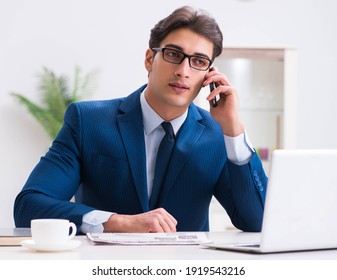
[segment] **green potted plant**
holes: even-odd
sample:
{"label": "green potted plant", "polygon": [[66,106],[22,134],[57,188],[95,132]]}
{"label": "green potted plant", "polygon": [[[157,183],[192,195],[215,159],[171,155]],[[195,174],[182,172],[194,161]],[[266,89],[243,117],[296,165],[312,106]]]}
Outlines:
{"label": "green potted plant", "polygon": [[63,123],[63,116],[69,104],[83,99],[91,95],[96,87],[96,81],[97,71],[88,72],[82,79],[81,75],[81,71],[79,67],[75,67],[75,70],[72,90],[69,85],[70,81],[69,77],[62,75],[58,76],[52,71],[45,67],[39,76],[40,80],[38,88],[41,99],[41,105],[37,104],[21,94],[16,92],[10,94],[26,107],[29,112],[42,126],[51,139],[54,140]]}

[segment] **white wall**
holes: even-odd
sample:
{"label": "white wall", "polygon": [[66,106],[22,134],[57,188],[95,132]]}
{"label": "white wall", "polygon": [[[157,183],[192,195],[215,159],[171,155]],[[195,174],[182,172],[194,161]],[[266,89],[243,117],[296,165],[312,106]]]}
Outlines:
{"label": "white wall", "polygon": [[143,60],[148,41],[150,30],[156,22],[176,8],[188,4],[208,10],[218,21],[224,33],[224,44],[231,46],[297,46],[299,50],[299,136],[298,143],[300,148],[337,148],[337,137],[335,121],[337,117],[337,85],[336,81],[337,69],[336,4],[334,0],[211,0],[179,1],[137,0],[121,1],[99,0],[0,0],[0,200],[0,227],[13,227],[12,210],[13,200],[42,154],[46,152],[50,143],[42,128],[8,94],[13,91],[20,92],[33,99],[38,100],[36,89],[37,81],[36,76],[44,65],[59,74],[72,75],[75,65],[80,65],[85,72],[94,69],[100,69],[99,87],[93,99],[104,99],[127,95],[146,81],[147,75],[143,65]]}

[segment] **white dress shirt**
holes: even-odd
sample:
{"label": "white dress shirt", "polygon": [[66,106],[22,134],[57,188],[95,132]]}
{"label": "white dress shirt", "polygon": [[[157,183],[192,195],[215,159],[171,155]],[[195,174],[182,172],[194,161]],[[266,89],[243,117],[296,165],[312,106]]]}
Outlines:
{"label": "white dress shirt", "polygon": [[[144,93],[146,89],[141,94],[140,98],[143,120],[145,145],[146,147],[146,163],[147,181],[148,197],[150,198],[152,191],[153,181],[155,170],[156,158],[160,143],[165,134],[165,132],[161,125],[164,120],[155,112],[147,102]],[[245,132],[235,137],[231,137],[224,135],[224,139],[226,147],[228,159],[235,164],[242,165],[247,163],[250,159],[254,150]],[[83,233],[92,232],[103,232],[103,223],[107,221],[111,215],[116,213],[98,210],[94,210],[84,215],[82,221],[81,230]],[[175,134],[175,136],[187,117],[188,109],[184,114],[175,119],[171,120],[171,123]]]}

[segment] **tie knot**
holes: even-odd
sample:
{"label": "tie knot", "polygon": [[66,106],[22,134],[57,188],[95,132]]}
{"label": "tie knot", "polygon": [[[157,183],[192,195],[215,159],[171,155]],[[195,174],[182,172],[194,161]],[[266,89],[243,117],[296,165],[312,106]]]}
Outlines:
{"label": "tie knot", "polygon": [[161,124],[166,133],[166,134],[174,136],[174,133],[173,128],[170,122],[162,122]]}

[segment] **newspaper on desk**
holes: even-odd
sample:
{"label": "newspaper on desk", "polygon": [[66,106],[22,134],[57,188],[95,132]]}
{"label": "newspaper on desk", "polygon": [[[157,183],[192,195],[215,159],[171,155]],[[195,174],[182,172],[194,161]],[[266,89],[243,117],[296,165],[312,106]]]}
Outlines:
{"label": "newspaper on desk", "polygon": [[211,243],[204,232],[176,232],[174,233],[87,233],[87,238],[95,245],[103,244],[126,245],[196,245],[198,244]]}

